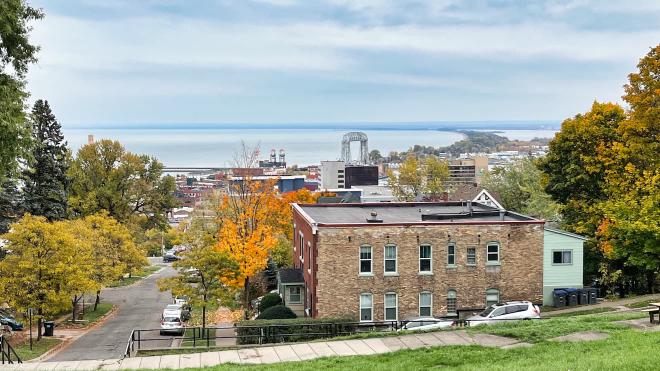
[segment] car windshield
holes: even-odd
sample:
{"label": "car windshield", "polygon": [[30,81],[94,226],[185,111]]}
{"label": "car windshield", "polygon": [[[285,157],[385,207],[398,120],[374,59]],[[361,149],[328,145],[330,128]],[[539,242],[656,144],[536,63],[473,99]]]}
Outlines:
{"label": "car windshield", "polygon": [[479,316],[484,317],[486,317],[492,313],[496,308],[495,306],[493,306],[486,308],[484,311],[479,314]]}
{"label": "car windshield", "polygon": [[166,307],[167,310],[179,310],[181,309],[181,305],[177,304],[171,304]]}
{"label": "car windshield", "polygon": [[163,321],[166,322],[172,322],[179,323],[180,321],[180,319],[176,317],[165,317]]}

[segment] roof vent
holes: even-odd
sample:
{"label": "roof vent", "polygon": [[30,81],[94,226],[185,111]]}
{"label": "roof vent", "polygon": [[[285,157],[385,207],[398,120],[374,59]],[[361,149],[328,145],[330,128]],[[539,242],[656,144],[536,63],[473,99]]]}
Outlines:
{"label": "roof vent", "polygon": [[383,219],[379,218],[377,213],[374,211],[373,210],[370,214],[370,216],[366,219],[368,223],[382,223],[383,221]]}

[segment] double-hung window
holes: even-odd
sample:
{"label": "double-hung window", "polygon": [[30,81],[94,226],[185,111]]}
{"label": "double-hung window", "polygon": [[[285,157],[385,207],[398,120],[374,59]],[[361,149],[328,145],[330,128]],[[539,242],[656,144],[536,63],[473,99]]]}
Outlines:
{"label": "double-hung window", "polygon": [[498,243],[495,242],[491,242],[487,244],[487,264],[492,264],[496,265],[500,263],[500,247]]}
{"label": "double-hung window", "polygon": [[289,303],[293,304],[297,304],[301,303],[301,287],[299,286],[290,286],[289,289]]}
{"label": "double-hung window", "polygon": [[486,305],[487,307],[498,303],[500,299],[500,294],[499,290],[495,289],[488,289],[486,292]]}
{"label": "double-hung window", "polygon": [[552,252],[553,259],[552,264],[561,265],[568,265],[572,264],[572,250],[556,250]]}
{"label": "double-hung window", "polygon": [[396,321],[398,317],[397,310],[398,305],[397,300],[398,302],[397,293],[386,293],[384,297],[384,321]]}
{"label": "double-hung window", "polygon": [[373,318],[373,298],[372,294],[360,294],[360,322],[372,322]]}
{"label": "double-hung window", "polygon": [[457,302],[457,295],[455,290],[449,290],[447,294],[447,314],[456,314]]}
{"label": "double-hung window", "polygon": [[359,258],[360,262],[360,268],[359,273],[361,274],[368,275],[372,274],[372,247],[368,245],[360,246],[360,254]]}
{"label": "double-hung window", "polygon": [[386,245],[384,249],[384,270],[385,274],[396,274],[397,270],[397,245]]}
{"label": "double-hung window", "polygon": [[448,245],[447,250],[447,265],[453,266],[456,262],[456,247],[454,243]]}
{"label": "double-hung window", "polygon": [[476,265],[476,248],[472,247],[468,247],[467,250],[467,255],[466,264],[469,265]]}
{"label": "double-hung window", "polygon": [[431,245],[419,245],[419,273],[432,273],[432,252]]}
{"label": "double-hung window", "polygon": [[422,316],[432,316],[432,293],[428,292],[423,292],[419,294],[419,315]]}
{"label": "double-hung window", "polygon": [[301,261],[304,261],[304,247],[305,249],[304,243],[305,245],[304,237],[302,233],[300,233],[299,236],[299,257]]}

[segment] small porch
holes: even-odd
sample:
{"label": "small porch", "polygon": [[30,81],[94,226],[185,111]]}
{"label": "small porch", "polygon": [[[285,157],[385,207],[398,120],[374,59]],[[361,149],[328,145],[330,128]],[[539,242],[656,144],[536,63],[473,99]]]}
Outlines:
{"label": "small porch", "polygon": [[305,317],[305,305],[304,301],[305,285],[302,269],[286,268],[284,269],[280,269],[277,274],[278,287],[278,291],[283,301],[283,304],[289,308],[299,317]]}

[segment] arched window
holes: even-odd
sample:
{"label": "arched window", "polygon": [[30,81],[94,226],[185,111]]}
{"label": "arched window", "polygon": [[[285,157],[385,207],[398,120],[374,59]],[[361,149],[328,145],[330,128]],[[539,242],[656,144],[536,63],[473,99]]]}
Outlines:
{"label": "arched window", "polygon": [[498,303],[500,299],[500,291],[496,289],[490,289],[486,290],[486,305],[487,307]]}
{"label": "arched window", "polygon": [[458,312],[456,312],[457,306],[457,295],[456,291],[452,289],[453,290],[448,290],[447,297],[447,314],[450,315],[454,315]]}

